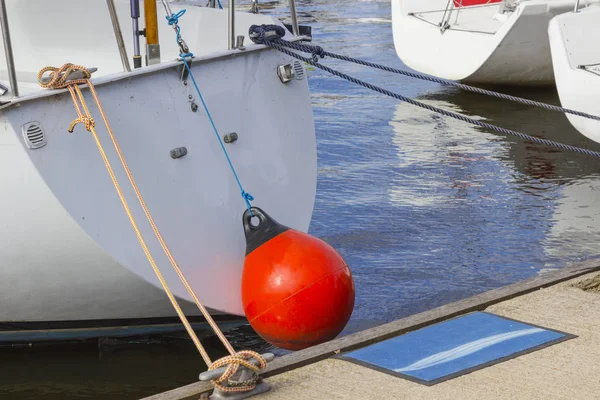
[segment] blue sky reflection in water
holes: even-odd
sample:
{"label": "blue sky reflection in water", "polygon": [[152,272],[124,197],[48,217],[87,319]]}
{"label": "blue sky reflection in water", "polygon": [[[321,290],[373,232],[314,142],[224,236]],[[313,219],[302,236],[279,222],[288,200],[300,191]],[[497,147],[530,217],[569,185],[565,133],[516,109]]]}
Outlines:
{"label": "blue sky reflection in water", "polygon": [[[393,100],[312,69],[308,73],[317,133],[319,170],[317,198],[310,232],[332,244],[346,259],[354,274],[357,291],[356,308],[345,333],[373,326],[534,276],[544,269],[551,269],[596,255],[600,223],[600,160],[577,154],[562,152],[492,133]],[[33,351],[25,350],[3,355],[0,365],[0,397],[15,399],[43,398],[53,399],[134,399],[195,381],[204,365],[192,346],[147,343],[109,351],[98,350],[97,346]],[[600,149],[573,129],[563,115],[521,106],[333,60],[323,62],[370,82],[435,105],[463,113],[508,128],[583,147]],[[404,68],[394,51],[389,1],[298,1],[300,23],[313,25],[314,42],[329,50],[392,66]],[[231,334],[236,347],[265,348],[263,343],[245,328]],[[552,91],[514,90],[510,93],[557,104],[557,95]],[[262,2],[262,13],[287,16],[287,3]]]}

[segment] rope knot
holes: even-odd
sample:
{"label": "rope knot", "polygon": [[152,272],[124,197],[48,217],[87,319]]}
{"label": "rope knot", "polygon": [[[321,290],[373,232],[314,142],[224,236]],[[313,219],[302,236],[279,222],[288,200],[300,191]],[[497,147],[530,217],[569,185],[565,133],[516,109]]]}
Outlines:
{"label": "rope knot", "polygon": [[94,118],[89,116],[83,115],[81,115],[81,116],[74,120],[73,121],[70,125],[68,129],[69,133],[73,133],[74,129],[78,122],[79,123],[83,123],[86,130],[89,132],[96,126]]}
{"label": "rope knot", "polygon": [[83,84],[87,84],[90,88],[93,86],[90,80],[91,76],[91,72],[83,66],[67,63],[58,68],[50,66],[45,67],[38,72],[38,82],[41,87],[47,89],[60,89],[67,88],[71,95],[78,117],[72,121],[68,129],[71,134],[74,130],[75,126],[79,123],[83,123],[87,131],[91,132],[95,126],[95,122],[85,102],[84,97],[78,85]]}
{"label": "rope knot", "polygon": [[245,191],[242,191],[241,194],[243,198],[247,201],[254,201],[254,197],[249,193]]}
{"label": "rope knot", "polygon": [[270,40],[277,39],[284,37],[286,32],[284,28],[278,25],[252,25],[249,29],[249,36],[252,41],[257,44],[263,44]]}
{"label": "rope knot", "polygon": [[314,62],[318,62],[320,57],[322,60],[325,56],[325,52],[323,48],[319,46],[314,46],[314,48],[312,52],[312,58]]}
{"label": "rope knot", "polygon": [[[67,63],[58,68],[50,66],[45,67],[38,72],[38,82],[41,87],[47,89],[62,89],[67,87],[70,85],[75,85],[84,83],[88,83],[88,81],[91,77],[91,73],[87,68],[80,65],[75,65],[71,63]],[[73,79],[70,79],[71,75],[76,75],[77,77]],[[48,72],[48,76],[44,76],[47,74]]]}
{"label": "rope knot", "polygon": [[178,12],[165,17],[167,21],[169,26],[172,26],[176,33],[176,41],[180,49],[180,57],[184,58],[184,57],[188,56],[192,57],[193,55],[189,50],[187,45],[183,39],[181,35],[181,29],[178,24],[179,22],[179,18],[185,14],[186,10],[187,9],[183,9]]}
{"label": "rope knot", "polygon": [[[224,357],[216,361],[209,366],[209,371],[211,371],[227,365],[225,372],[218,378],[211,381],[214,387],[224,392],[242,392],[249,391],[255,388],[259,378],[258,373],[267,366],[267,362],[259,353],[248,350],[244,350],[229,356]],[[251,378],[241,381],[236,381],[229,379],[237,373],[240,366],[245,367],[252,372]],[[256,360],[258,365],[249,361],[253,359]],[[227,387],[222,383],[227,382]]]}
{"label": "rope knot", "polygon": [[242,190],[241,193],[241,195],[244,200],[246,204],[246,206],[250,214],[250,216],[253,216],[251,209],[251,202],[254,201],[254,197],[249,193],[244,190]]}
{"label": "rope knot", "polygon": [[193,58],[194,56],[195,55],[191,52],[187,52],[189,53],[182,53],[180,54],[180,58],[184,59],[187,58]]}
{"label": "rope knot", "polygon": [[165,18],[167,19],[168,23],[169,26],[177,25],[179,21],[179,18],[183,16],[185,14],[186,10],[187,9],[183,9],[179,11],[179,12],[171,14],[171,16],[166,16]]}
{"label": "rope knot", "polygon": [[82,122],[84,123],[85,128],[87,131],[91,131],[91,128],[95,127],[95,120],[91,117],[84,117]]}

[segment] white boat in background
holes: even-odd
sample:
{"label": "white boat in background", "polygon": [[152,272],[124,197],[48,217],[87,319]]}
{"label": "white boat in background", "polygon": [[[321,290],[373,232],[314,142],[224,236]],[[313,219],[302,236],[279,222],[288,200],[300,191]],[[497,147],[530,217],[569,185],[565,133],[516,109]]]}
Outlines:
{"label": "white boat in background", "polygon": [[[550,19],[555,16],[572,10],[576,0],[392,0],[393,35],[397,54],[408,67],[427,74],[451,80],[494,85],[550,85],[554,83],[552,64],[547,32]],[[599,0],[588,0],[593,4]]]}
{"label": "white boat in background", "polygon": [[[600,4],[596,4],[555,17],[550,23],[548,32],[552,53],[552,57],[557,89],[562,107],[600,116]],[[578,131],[595,142],[600,142],[600,121],[568,114],[565,115]]]}
{"label": "white boat in background", "polygon": [[[0,98],[0,343],[9,342],[129,335],[182,328],[136,238],[90,134],[79,124],[71,135],[66,129],[77,114],[67,90],[45,90],[38,85],[37,72],[47,65],[58,67],[69,62],[97,69],[92,78],[125,157],[150,210],[169,247],[200,300],[228,324],[245,322],[240,290],[246,243],[241,219],[246,207],[204,110],[184,77],[174,32],[159,13],[160,58],[151,65],[126,71],[127,57],[135,52],[132,29],[122,29],[125,47],[118,45],[118,21],[112,23],[107,1],[56,0],[0,0],[6,18],[1,18],[5,44],[11,44],[0,58],[0,80],[6,92]],[[236,132],[238,140],[226,145],[241,180],[258,205],[284,225],[307,232],[311,218],[316,190],[316,140],[309,93],[303,66],[292,58],[248,40],[250,25],[283,24],[270,16],[187,5],[187,13],[179,20],[183,36],[195,56],[191,67],[221,135]],[[175,295],[181,300],[189,316],[199,314],[156,241],[115,154],[95,107],[96,127],[141,230]],[[116,14],[121,23],[131,21],[129,1],[116,0]],[[279,66],[295,69],[295,78],[285,82],[277,73]],[[186,156],[173,159],[169,151],[186,147]],[[245,48],[232,42],[244,35]],[[93,102],[87,89],[83,89],[89,103]],[[299,39],[288,32],[286,39]]]}

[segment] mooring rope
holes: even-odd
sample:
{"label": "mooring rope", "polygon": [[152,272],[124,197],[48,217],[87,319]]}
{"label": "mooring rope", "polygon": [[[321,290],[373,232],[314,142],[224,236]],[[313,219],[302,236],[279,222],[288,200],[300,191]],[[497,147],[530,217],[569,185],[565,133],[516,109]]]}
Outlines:
{"label": "mooring rope", "polygon": [[[306,53],[310,53],[314,62],[318,62],[318,60],[328,57],[382,70],[388,72],[402,75],[413,78],[436,83],[446,86],[459,88],[459,89],[484,95],[510,101],[529,106],[538,107],[546,110],[570,114],[586,118],[600,121],[600,116],[595,115],[554,105],[497,92],[468,85],[419,73],[403,70],[342,55],[326,51],[320,46],[296,42],[292,42],[279,38],[269,38],[273,43]],[[250,32],[253,33],[252,26]]]}
{"label": "mooring rope", "polygon": [[[77,123],[83,123],[86,130],[92,133],[98,149],[132,227],[145,255],[152,267],[170,301],[189,335],[210,370],[229,365],[224,375],[210,382],[217,388],[225,392],[240,392],[252,390],[256,385],[258,379],[257,372],[266,367],[266,362],[262,356],[256,352],[247,350],[236,353],[233,348],[208,311],[202,304],[197,297],[174,258],[155,223],[123,155],[94,86],[90,80],[91,74],[85,67],[68,63],[59,68],[53,67],[45,67],[38,73],[38,81],[41,87],[49,89],[58,89],[67,88],[71,95],[78,117],[69,125],[69,132],[73,132]],[[112,143],[130,183],[143,210],[161,246],[186,289],[191,296],[204,317],[226,348],[230,355],[213,363],[194,331],[165,280],[163,275],[150,252],[127,202],[95,128],[95,122],[79,85],[84,84],[88,86],[97,107],[101,115]],[[251,380],[243,382],[234,382],[229,380],[237,371],[240,365],[247,367],[255,373]],[[84,78],[70,80],[69,75],[76,71],[82,71]],[[249,362],[250,357],[258,361],[258,367]],[[50,73],[50,80],[44,79],[45,73]],[[227,380],[230,386],[221,385]]]}
{"label": "mooring rope", "polygon": [[[79,86],[81,84],[87,84],[96,102],[97,107],[105,122],[107,121],[104,110],[100,102],[94,87],[90,80],[91,74],[85,67],[68,63],[59,68],[47,66],[38,73],[38,82],[42,88],[53,89],[67,88],[71,95],[78,117],[69,126],[69,132],[73,132],[76,124],[80,122],[84,124],[87,131],[92,133],[97,147],[131,225],[146,256],[172,304],[197,348],[206,362],[210,364],[210,358],[203,347],[177,302],[150,252],[127,202],[124,196],[113,169],[95,128],[95,122]],[[69,80],[69,75],[75,71],[82,71],[84,75],[83,79]],[[133,186],[135,183],[128,167],[125,169]],[[50,73],[50,80],[46,82],[42,81],[46,72]],[[134,188],[142,204],[143,202],[136,185]],[[107,128],[112,139],[112,130],[107,123]],[[122,156],[117,144],[117,153]],[[148,212],[149,220],[153,219]]]}
{"label": "mooring rope", "polygon": [[528,141],[596,157],[600,157],[600,152],[569,145],[554,141],[533,136],[516,131],[500,127],[472,118],[427,104],[377,86],[361,80],[326,66],[316,61],[312,58],[308,58],[289,50],[287,47],[279,43],[282,39],[280,39],[285,33],[282,27],[275,25],[264,25],[250,27],[250,37],[255,43],[264,44],[279,51],[297,59],[348,81],[385,95],[428,110],[449,117],[500,133],[515,136]]}

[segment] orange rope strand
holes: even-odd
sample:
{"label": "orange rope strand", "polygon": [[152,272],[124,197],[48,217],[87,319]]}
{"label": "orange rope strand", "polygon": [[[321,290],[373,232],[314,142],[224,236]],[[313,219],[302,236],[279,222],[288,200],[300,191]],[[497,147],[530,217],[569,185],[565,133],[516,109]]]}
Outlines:
{"label": "orange rope strand", "polygon": [[[240,365],[245,366],[256,373],[266,367],[266,362],[261,355],[253,351],[241,351],[237,354],[208,311],[201,303],[186,279],[161,235],[135,181],[113,132],[94,86],[89,79],[92,74],[84,67],[68,63],[59,68],[45,67],[38,73],[38,81],[42,88],[57,89],[68,88],[72,98],[78,117],[69,125],[69,132],[72,132],[77,123],[83,123],[86,130],[92,133],[95,142],[133,229],[140,244],[146,256],[173,306],[191,338],[210,370],[229,365],[224,374],[218,379],[211,381],[215,387],[227,392],[238,392],[252,390],[256,385],[256,380],[242,383],[238,386],[229,387],[221,385],[236,373]],[[78,84],[86,84],[89,88],[106,127],[112,143],[139,202],[162,248],[186,289],[211,327],[231,355],[213,363],[194,331],[170,289],[150,252],[127,203],[95,128],[95,122]],[[83,72],[83,78],[69,80],[69,75],[77,71]],[[246,360],[255,358],[259,363],[258,367]],[[50,80],[44,81],[43,74],[50,72]]]}

